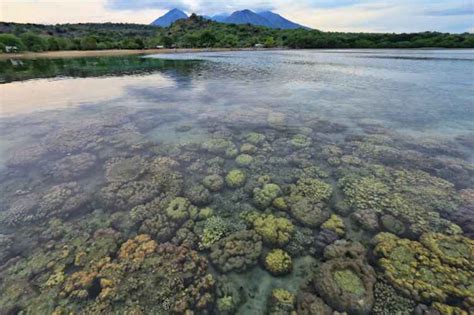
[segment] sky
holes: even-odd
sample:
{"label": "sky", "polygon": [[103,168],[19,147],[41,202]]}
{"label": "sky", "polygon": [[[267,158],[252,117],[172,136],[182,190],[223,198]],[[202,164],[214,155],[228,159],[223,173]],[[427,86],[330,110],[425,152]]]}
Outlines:
{"label": "sky", "polygon": [[258,10],[271,10],[284,16],[293,21],[307,26],[325,31],[402,32],[435,31],[459,33],[464,32],[474,32],[474,0],[315,0],[275,0],[271,1],[263,0],[214,0],[208,1],[192,0],[163,1],[159,0],[0,0],[0,21],[49,24],[62,23],[97,22],[116,22],[148,24],[172,8],[178,8],[188,13],[194,12],[203,15],[210,15],[244,9]]}

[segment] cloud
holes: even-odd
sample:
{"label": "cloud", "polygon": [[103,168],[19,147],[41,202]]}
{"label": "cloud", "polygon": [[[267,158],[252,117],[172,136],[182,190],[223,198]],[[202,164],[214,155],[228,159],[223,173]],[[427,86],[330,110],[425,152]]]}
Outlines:
{"label": "cloud", "polygon": [[168,1],[146,0],[133,0],[135,1],[127,0],[107,0],[106,7],[113,10],[133,10],[156,9],[165,9],[167,10],[175,8],[185,10],[189,9],[188,4],[182,1]]}
{"label": "cloud", "polygon": [[451,8],[436,10],[427,11],[425,15],[432,16],[471,16],[471,18],[474,14],[474,5],[470,5],[472,6],[467,6]]}

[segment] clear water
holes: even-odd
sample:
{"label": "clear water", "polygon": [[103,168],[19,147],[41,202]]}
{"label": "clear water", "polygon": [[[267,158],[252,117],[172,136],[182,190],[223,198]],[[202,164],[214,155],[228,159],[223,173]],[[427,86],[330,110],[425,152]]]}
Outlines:
{"label": "clear water", "polygon": [[[203,53],[170,55],[0,62],[0,178],[0,264],[1,313],[69,311],[91,313],[98,312],[179,313],[183,298],[171,289],[160,289],[173,279],[180,283],[179,290],[192,296],[184,308],[200,313],[262,314],[271,311],[301,310],[303,292],[322,297],[334,310],[358,312],[343,303],[331,301],[319,288],[301,288],[309,279],[322,280],[311,274],[327,261],[316,243],[324,228],[319,224],[309,224],[297,214],[295,196],[299,180],[310,178],[329,184],[333,193],[323,200],[325,213],[340,215],[346,230],[337,238],[361,242],[367,251],[363,264],[373,266],[379,283],[388,275],[375,256],[372,239],[378,232],[394,232],[383,223],[389,215],[405,228],[397,236],[419,242],[423,232],[455,233],[469,239],[473,236],[474,86],[474,50],[381,50],[325,51],[299,50],[295,51]],[[363,176],[370,174],[392,188],[390,194],[400,194],[424,220],[435,214],[448,222],[424,222],[421,231],[413,226],[421,223],[386,206],[382,209],[366,209],[350,197],[347,184],[348,174]],[[209,265],[184,281],[163,266],[174,258],[149,252],[143,262],[131,262],[121,256],[121,250],[138,234],[147,234],[162,248],[167,241],[174,244],[170,254],[184,249],[186,258],[196,254]],[[242,229],[263,237],[263,248],[240,268],[224,270],[215,253],[228,238],[241,236]],[[188,214],[181,221],[165,213],[168,205],[174,197],[186,197],[198,209],[209,207],[222,221],[213,246],[202,246],[210,218]],[[244,214],[250,211],[285,218],[293,225],[289,244],[272,244]],[[264,257],[274,248],[283,248],[293,259],[293,270],[282,276],[268,273]],[[224,179],[231,170],[238,168],[247,176],[240,187],[202,188],[203,179],[212,174]],[[269,183],[279,185],[287,210],[270,203],[261,206],[255,196]],[[269,297],[275,288],[284,288],[299,298],[298,302],[280,305]],[[430,304],[440,300],[407,294],[401,284],[391,283],[397,292],[414,303]],[[367,229],[354,217],[362,210],[372,210],[378,227]],[[123,271],[115,278],[97,266],[99,259],[107,257]],[[215,282],[202,289],[208,301],[190,288],[203,282],[201,274],[211,273]],[[467,309],[462,297],[452,294],[445,303]],[[409,182],[399,178],[397,170],[416,173]],[[165,275],[147,278],[145,274],[160,267]],[[142,204],[148,210],[138,218],[134,209]],[[372,309],[384,302],[376,290]],[[390,175],[374,172],[375,165],[382,165]],[[263,140],[248,139],[250,133],[262,134]],[[248,166],[235,156],[251,158]],[[251,254],[240,248],[242,257]],[[456,224],[457,233],[448,224]],[[169,229],[167,236],[158,232]],[[228,309],[222,305],[232,300]]]}

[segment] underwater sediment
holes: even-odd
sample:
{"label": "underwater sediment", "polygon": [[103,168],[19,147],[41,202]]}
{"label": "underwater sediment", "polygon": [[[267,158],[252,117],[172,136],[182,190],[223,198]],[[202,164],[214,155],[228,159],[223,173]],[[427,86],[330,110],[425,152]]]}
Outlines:
{"label": "underwater sediment", "polygon": [[[165,110],[128,111],[116,110],[105,115],[83,113],[80,120],[52,124],[45,114],[31,119],[27,132],[33,141],[13,148],[1,172],[0,239],[0,314],[84,314],[111,313],[144,314],[245,314],[248,310],[271,314],[332,314],[336,312],[351,314],[471,314],[474,309],[473,166],[455,151],[432,152],[433,145],[408,138],[380,126],[362,126],[358,132],[317,118],[290,117],[270,110],[265,119],[252,123],[213,118],[202,119],[182,133],[198,128],[207,132],[203,141],[181,144],[161,144],[146,138],[147,131],[174,121],[175,117]],[[22,127],[13,123],[2,126],[2,133],[13,134]],[[292,120],[304,121],[297,126],[287,123]],[[462,148],[464,144],[452,142],[451,147]]]}

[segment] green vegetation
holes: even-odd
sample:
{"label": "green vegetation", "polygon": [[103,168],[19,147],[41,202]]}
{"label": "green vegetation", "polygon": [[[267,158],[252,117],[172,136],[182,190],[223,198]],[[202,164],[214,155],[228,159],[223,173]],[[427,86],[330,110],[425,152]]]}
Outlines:
{"label": "green vegetation", "polygon": [[267,47],[310,48],[414,48],[433,47],[456,48],[474,48],[474,34],[467,33],[461,34],[454,34],[430,32],[406,34],[380,33],[342,33],[303,29],[293,30],[280,30],[248,25],[238,25],[217,23],[198,16],[192,15],[189,19],[178,21],[166,29],[150,25],[105,23],[41,25],[36,24],[0,23],[0,50],[5,51],[7,46],[16,47],[18,51],[91,50],[116,49],[139,49],[154,48],[159,45],[169,48],[173,47],[182,48],[214,48],[218,47],[227,48],[250,47],[261,44]]}

